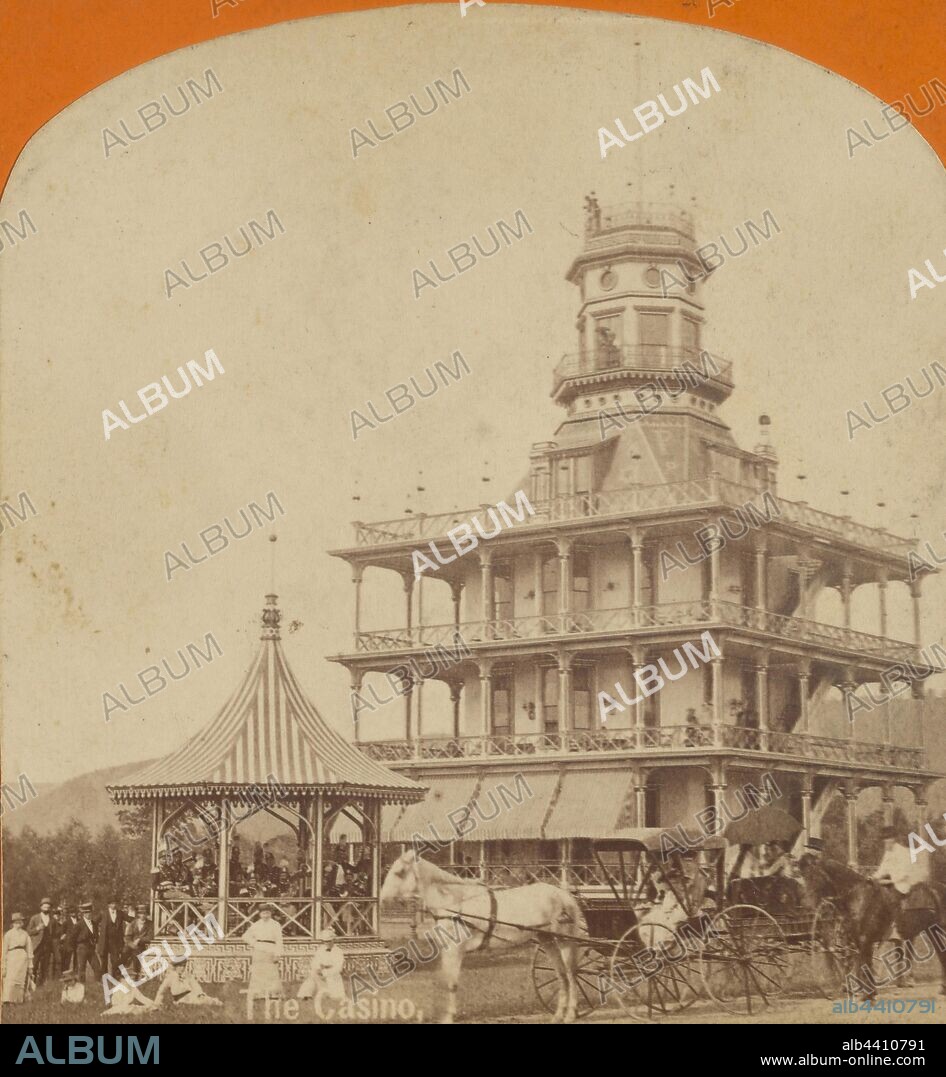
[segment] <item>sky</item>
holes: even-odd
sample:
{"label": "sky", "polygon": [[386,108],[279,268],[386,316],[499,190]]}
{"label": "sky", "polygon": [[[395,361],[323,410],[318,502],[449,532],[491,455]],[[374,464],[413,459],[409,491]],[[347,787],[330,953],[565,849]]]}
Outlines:
{"label": "sky", "polygon": [[[0,496],[9,501],[27,490],[38,514],[0,534],[4,770],[44,782],[169,752],[216,714],[253,660],[263,597],[274,586],[284,612],[284,650],[312,701],[342,730],[348,725],[348,674],[324,658],[350,647],[354,597],[348,566],[325,552],[354,542],[350,522],[475,506],[517,489],[532,442],[550,439],[562,416],[549,401],[552,367],[575,347],[576,292],[563,277],[581,242],[584,198],[593,189],[602,205],[639,199],[674,203],[693,212],[701,240],[714,240],[770,209],[783,231],[716,273],[707,286],[707,346],[734,362],[736,392],[721,413],[744,448],[756,445],[758,415],[771,415],[782,495],[924,540],[943,557],[946,392],[938,391],[850,441],[845,412],[867,400],[878,414],[883,388],[946,358],[945,286],[910,297],[907,272],[931,257],[942,271],[943,164],[912,128],[848,157],[848,127],[882,129],[881,102],[841,77],[768,45],[716,30],[626,16],[489,4],[460,16],[450,7],[411,7],[316,18],[217,39],[150,62],[89,93],[39,130],[21,154],[0,205],[0,221],[28,211],[37,233],[0,251]],[[633,144],[600,157],[597,131],[621,116],[630,132],[633,107],[710,67],[721,91]],[[351,412],[460,349],[472,373],[389,423],[351,438]],[[522,209],[534,231],[460,277],[414,299],[411,272]],[[212,632],[224,655],[106,724],[101,695]],[[101,413],[124,400],[135,415],[137,390],[214,349],[225,373],[105,441]],[[164,555],[273,491],[286,514],[168,582]],[[353,159],[351,128],[388,130],[383,110],[460,69],[471,90]],[[198,265],[198,250],[227,237],[241,250],[240,228],[273,210],[285,229],[205,280],[165,295],[165,270]],[[135,109],[204,77],[209,68],[224,89],[105,158],[102,130],[140,132]],[[400,587],[370,571],[365,582],[365,628],[402,624]],[[943,639],[943,583],[927,580],[923,642]],[[901,586],[891,598],[891,634],[911,639],[909,600]],[[379,715],[376,735],[395,734],[399,715]]]}

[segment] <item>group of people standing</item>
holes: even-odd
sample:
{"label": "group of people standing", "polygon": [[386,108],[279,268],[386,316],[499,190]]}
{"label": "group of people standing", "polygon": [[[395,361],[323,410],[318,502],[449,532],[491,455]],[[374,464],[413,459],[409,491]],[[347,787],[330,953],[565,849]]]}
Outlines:
{"label": "group of people standing", "polygon": [[43,897],[38,910],[27,922],[22,913],[16,912],[11,915],[11,926],[3,939],[3,1002],[23,1002],[32,987],[62,978],[65,990],[84,983],[88,967],[97,981],[106,972],[117,977],[122,963],[130,970],[137,968],[137,956],[151,941],[153,930],[146,905],[127,905],[123,912],[116,900],[110,901],[105,911],[95,915],[90,900],[74,905],[60,904],[55,910],[49,897]]}

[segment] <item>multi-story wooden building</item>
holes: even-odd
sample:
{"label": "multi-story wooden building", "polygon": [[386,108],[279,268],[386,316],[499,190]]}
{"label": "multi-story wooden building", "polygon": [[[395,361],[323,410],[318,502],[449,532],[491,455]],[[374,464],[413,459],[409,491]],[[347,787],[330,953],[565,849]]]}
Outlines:
{"label": "multi-story wooden building", "polygon": [[[897,743],[887,703],[883,737],[867,743],[855,719],[840,738],[816,735],[818,713],[833,685],[849,700],[861,685],[878,700],[882,674],[912,683],[916,695],[929,668],[920,649],[920,583],[908,583],[910,540],[778,497],[777,462],[762,416],[760,444],[751,452],[739,447],[720,413],[734,386],[731,364],[703,352],[703,272],[690,216],[639,204],[603,210],[589,198],[584,244],[567,273],[580,292],[577,350],[555,368],[552,395],[566,413],[552,440],[532,446],[522,522],[491,515],[482,508],[355,525],[355,545],[332,552],[352,565],[356,596],[354,647],[333,658],[350,669],[353,693],[361,693],[366,675],[395,672],[403,688],[403,739],[360,742],[362,751],[432,786],[428,799],[386,820],[388,840],[455,836],[456,810],[476,800],[475,827],[451,853],[453,861],[500,878],[511,862],[536,864],[535,873],[581,883],[590,872],[587,840],[630,826],[688,826],[708,805],[737,811],[735,790],[769,772],[806,833],[818,832],[825,807],[837,793],[847,798],[850,860],[857,861],[856,802],[861,790],[879,786],[890,818],[895,785],[911,789],[920,819],[931,780],[921,745]],[[367,567],[399,573],[407,596],[404,623],[386,631],[364,631],[360,622],[362,580]],[[432,559],[431,540],[449,562],[422,576],[424,588],[449,588],[454,605],[450,624],[418,624],[414,550]],[[893,587],[911,589],[915,637],[911,644],[888,638],[886,597]],[[660,691],[601,716],[600,691],[620,701],[616,683],[635,698],[635,672],[654,663],[666,683]],[[852,628],[852,593],[862,587],[877,592],[871,632]],[[816,596],[827,587],[840,592],[840,624],[815,620]],[[684,674],[673,652],[687,640],[700,646],[710,660]],[[475,519],[476,548],[460,555],[446,533]],[[434,711],[422,690],[428,677],[446,682],[450,696]],[[532,796],[486,796],[521,772]],[[421,654],[454,645],[457,632],[464,642],[448,663]],[[664,287],[685,266],[689,281]]]}

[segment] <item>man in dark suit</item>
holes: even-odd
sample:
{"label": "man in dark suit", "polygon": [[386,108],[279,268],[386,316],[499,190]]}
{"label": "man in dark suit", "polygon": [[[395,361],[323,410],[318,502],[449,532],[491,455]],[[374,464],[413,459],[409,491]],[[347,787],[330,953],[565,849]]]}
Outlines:
{"label": "man in dark suit", "polygon": [[93,976],[96,980],[100,980],[101,972],[97,955],[98,927],[92,916],[92,902],[85,901],[79,907],[79,915],[75,933],[75,970],[78,981],[84,983],[86,979],[86,966],[91,965]]}
{"label": "man in dark suit", "polygon": [[[54,954],[54,937],[58,930],[55,919],[51,912],[51,901],[47,896],[40,901],[40,912],[31,916],[27,930],[31,940],[33,955],[33,972],[36,983],[39,987],[49,978]],[[58,936],[55,940],[58,944]]]}
{"label": "man in dark suit", "polygon": [[150,944],[153,934],[153,925],[147,915],[148,911],[146,905],[137,905],[135,909],[135,918],[127,922],[124,933],[124,965],[131,975],[136,975],[141,971],[138,957]]}
{"label": "man in dark suit", "polygon": [[126,922],[117,901],[113,899],[108,905],[99,922],[97,945],[98,957],[103,975],[106,971],[117,979],[124,949],[124,933]]}
{"label": "man in dark suit", "polygon": [[70,903],[65,905],[59,928],[59,944],[62,969],[63,973],[70,971],[76,972],[76,948],[79,926],[79,920],[76,907]]}

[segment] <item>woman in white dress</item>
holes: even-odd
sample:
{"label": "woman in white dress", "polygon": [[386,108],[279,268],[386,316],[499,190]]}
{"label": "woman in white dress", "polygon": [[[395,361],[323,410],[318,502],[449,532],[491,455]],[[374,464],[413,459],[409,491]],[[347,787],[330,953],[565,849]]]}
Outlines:
{"label": "woman in white dress", "polygon": [[11,917],[12,925],[3,938],[3,968],[2,1003],[22,1003],[26,1001],[28,984],[32,962],[32,945],[30,937],[23,927],[24,916],[16,911]]}
{"label": "woman in white dress", "polygon": [[273,908],[272,904],[265,904],[260,908],[259,919],[248,928],[242,937],[251,947],[251,962],[249,983],[247,991],[247,1016],[251,1021],[253,1013],[253,1002],[255,998],[282,997],[283,991],[280,978],[278,961],[283,952],[283,938],[281,925],[272,918]]}

